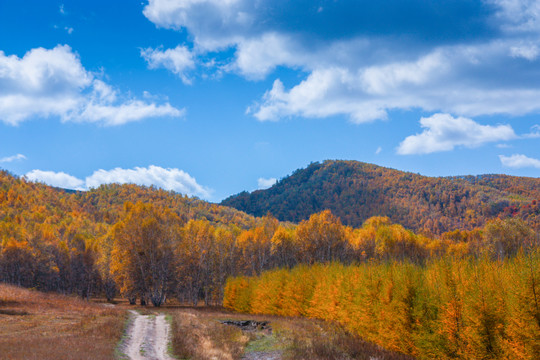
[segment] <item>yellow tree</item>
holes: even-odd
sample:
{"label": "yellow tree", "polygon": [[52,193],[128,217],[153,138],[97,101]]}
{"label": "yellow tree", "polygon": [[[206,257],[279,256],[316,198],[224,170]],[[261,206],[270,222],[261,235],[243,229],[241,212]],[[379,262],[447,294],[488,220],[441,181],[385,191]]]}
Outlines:
{"label": "yellow tree", "polygon": [[338,261],[346,261],[351,250],[347,238],[345,229],[340,220],[331,213],[329,209],[325,211],[311,215],[308,221],[303,221],[298,225],[296,233],[301,261],[307,263]]}
{"label": "yellow tree", "polygon": [[186,224],[182,230],[181,240],[177,245],[175,249],[177,260],[176,274],[178,281],[177,293],[181,300],[190,300],[195,306],[202,295],[207,302],[209,298],[210,283],[209,282],[212,276],[211,272],[212,268],[211,263],[214,241],[214,227],[205,219],[203,220],[191,220]]}
{"label": "yellow tree", "polygon": [[262,218],[262,224],[252,229],[245,231],[238,236],[238,245],[242,253],[242,256],[245,263],[245,269],[250,275],[259,274],[270,265],[272,250],[272,242],[271,240],[279,225],[278,220],[269,215]]}
{"label": "yellow tree", "polygon": [[275,265],[279,267],[286,267],[291,268],[297,264],[297,253],[298,249],[296,243],[295,232],[293,228],[287,228],[281,225],[275,232],[271,240],[271,252]]}
{"label": "yellow tree", "polygon": [[113,248],[111,255],[112,261],[111,267],[116,278],[120,282],[123,293],[129,296],[138,293],[142,299],[149,297],[154,306],[160,306],[165,300],[170,291],[170,287],[173,276],[173,244],[178,238],[178,217],[168,209],[161,209],[149,204],[139,202],[135,205],[127,203],[125,207],[126,213],[123,219],[113,227],[111,235],[114,241]]}

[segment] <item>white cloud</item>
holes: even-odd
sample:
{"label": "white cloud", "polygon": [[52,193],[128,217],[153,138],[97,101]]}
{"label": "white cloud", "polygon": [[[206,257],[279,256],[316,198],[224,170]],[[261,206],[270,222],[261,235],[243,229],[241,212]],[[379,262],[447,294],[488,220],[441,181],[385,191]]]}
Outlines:
{"label": "white cloud", "polygon": [[196,196],[207,199],[211,196],[212,190],[197,183],[196,179],[191,176],[187,173],[181,170],[173,168],[164,168],[152,165],[146,168],[144,167],[136,167],[132,169],[117,168],[110,170],[99,169],[83,180],[65,173],[61,172],[34,170],[28,172],[25,176],[28,180],[41,182],[53,186],[84,191],[89,189],[98,187],[103,184],[119,183],[120,184],[134,184],[148,186],[153,186],[177,192],[191,196]]}
{"label": "white cloud", "polygon": [[535,60],[540,54],[540,50],[538,46],[535,44],[531,44],[533,45],[522,45],[512,46],[510,49],[511,56],[517,58],[523,58],[528,60],[531,61]]}
{"label": "white cloud", "polygon": [[117,168],[110,170],[100,170],[96,171],[90,176],[86,178],[86,186],[89,188],[95,188],[102,184],[113,183],[130,183],[148,186],[153,185],[167,190],[171,190],[193,196],[198,196],[202,198],[209,198],[211,194],[211,190],[197,183],[196,179],[192,177],[187,173],[181,170],[173,168],[163,168],[152,165],[147,168],[143,167],[136,167],[133,169],[127,169]]}
{"label": "white cloud", "polygon": [[21,58],[14,55],[7,56],[0,50],[0,120],[13,126],[32,118],[59,117],[61,121],[88,122],[95,122],[107,125],[117,125],[146,118],[162,116],[180,117],[184,112],[167,103],[160,105],[131,98],[122,98],[117,91],[83,67],[77,54],[67,45],[59,45],[52,49],[37,48],[29,51]]}
{"label": "white cloud", "polygon": [[298,45],[290,38],[282,34],[271,32],[256,38],[244,39],[237,44],[236,58],[234,64],[228,68],[234,70],[250,79],[262,79],[272,71],[279,65],[285,65],[290,67],[301,66],[305,61],[302,55],[294,50]]}
{"label": "white cloud", "polygon": [[84,181],[66,173],[62,172],[58,172],[37,170],[33,170],[24,175],[28,180],[48,184],[48,185],[62,188],[78,190],[84,190]]}
{"label": "white cloud", "polygon": [[179,30],[183,28],[191,29],[195,33],[197,37],[196,41],[198,45],[208,49],[214,49],[221,48],[233,42],[229,37],[241,29],[248,30],[251,23],[250,15],[245,10],[246,4],[246,0],[149,0],[148,5],[144,8],[143,13],[147,18],[159,27],[175,29]]}
{"label": "white cloud", "polygon": [[287,92],[279,79],[274,81],[272,89],[266,92],[263,98],[263,103],[249,109],[259,121],[275,121],[288,116],[299,116],[320,118],[335,115],[349,115],[356,122],[363,122],[386,117],[386,113],[375,104],[371,105],[360,101],[355,101],[347,94],[342,91],[343,86],[355,87],[355,79],[344,69],[335,68],[325,70],[315,71],[310,74],[308,78]]}
{"label": "white cloud", "polygon": [[266,189],[274,185],[277,181],[277,179],[275,178],[267,178],[269,179],[263,178],[259,178],[258,181],[258,189]]}
{"label": "white cloud", "polygon": [[380,146],[376,149],[375,154],[377,155],[381,153],[382,151],[382,147]]}
{"label": "white cloud", "polygon": [[473,116],[503,114],[520,115],[540,111],[540,88],[533,84],[528,85],[522,82],[514,84],[484,84],[485,79],[475,79],[475,74],[490,57],[499,58],[507,49],[507,45],[499,44],[491,44],[484,47],[453,47],[437,50],[414,61],[396,62],[384,65],[361,66],[357,68],[343,67],[324,67],[313,70],[305,80],[287,90],[279,79],[275,81],[272,89],[266,92],[261,102],[250,108],[250,112],[260,121],[277,120],[284,117],[295,116],[318,118],[340,115],[349,116],[352,122],[359,123],[387,118],[389,110],[418,108],[431,112],[441,111],[469,117]]}
{"label": "white cloud", "polygon": [[500,160],[503,166],[515,168],[522,168],[529,167],[540,168],[540,159],[531,158],[521,154],[515,154],[510,156],[499,155]]}
{"label": "white cloud", "polygon": [[497,6],[498,10],[497,15],[499,19],[503,22],[503,28],[508,31],[514,33],[537,31],[540,31],[540,2],[537,0],[486,0],[487,3],[491,3]]}
{"label": "white cloud", "polygon": [[535,125],[531,127],[531,132],[522,136],[525,138],[540,138],[540,125]]}
{"label": "white cloud", "polygon": [[393,63],[388,65],[374,66],[368,67],[361,71],[361,77],[362,87],[367,94],[387,94],[409,84],[414,85],[421,85],[426,83],[447,70],[445,56],[439,52],[435,52],[413,62]]}
{"label": "white cloud", "polygon": [[68,116],[67,119],[76,122],[97,122],[109,126],[122,125],[130,122],[137,121],[147,118],[152,117],[170,116],[177,117],[183,116],[185,112],[183,109],[179,110],[167,103],[163,105],[157,105],[153,103],[147,103],[137,100],[131,100],[118,105],[114,105],[92,102],[88,104],[84,109],[74,117]]}
{"label": "white cloud", "polygon": [[[306,74],[305,78],[296,84],[286,88],[280,79],[275,79],[274,84],[257,103],[249,108],[249,112],[259,120],[274,120],[294,116],[316,118],[344,115],[357,123],[388,118],[388,112],[397,109],[418,109],[433,113],[440,112],[469,117],[494,114],[521,115],[540,111],[540,72],[535,61],[540,57],[540,0],[485,0],[480,13],[461,14],[457,18],[441,17],[447,21],[436,27],[419,19],[413,23],[410,33],[402,33],[400,27],[388,26],[379,34],[380,28],[364,29],[361,22],[352,27],[354,31],[343,36],[327,36],[350,27],[320,29],[327,23],[332,25],[332,18],[319,21],[327,11],[321,13],[311,4],[316,21],[306,12],[302,22],[295,22],[282,15],[300,5],[285,2],[278,5],[266,2],[243,0],[150,0],[142,13],[157,26],[187,32],[192,40],[195,53],[207,60],[215,56],[228,62],[225,67],[220,63],[218,71],[233,71],[249,79],[262,79],[270,75],[275,68],[282,66],[298,70]],[[470,17],[464,28],[484,23],[489,25],[489,36],[477,35],[472,31],[443,42],[436,33],[435,39],[423,39],[439,29],[452,29],[459,35],[462,17]],[[433,3],[433,13],[420,2],[412,2],[411,7],[419,6],[430,14],[425,19],[435,19],[448,2]],[[346,2],[333,2],[328,8],[344,10]],[[389,20],[387,11],[376,12],[382,23]],[[362,5],[358,5],[353,11],[362,11]],[[530,61],[523,67],[522,58]],[[321,26],[308,27],[314,23]]]}
{"label": "white cloud", "polygon": [[187,76],[186,72],[195,67],[194,56],[187,47],[181,46],[180,45],[173,49],[168,49],[164,51],[157,49],[148,48],[144,49],[141,49],[141,56],[147,61],[149,69],[154,69],[162,67],[170,71],[180,77],[185,84],[191,84],[191,79]]}
{"label": "white cloud", "polygon": [[19,160],[25,160],[26,158],[26,156],[22,154],[16,154],[16,155],[0,158],[0,163],[8,163]]}
{"label": "white cloud", "polygon": [[457,146],[462,146],[470,148],[476,147],[489,142],[510,140],[518,138],[511,126],[507,125],[499,125],[495,126],[481,125],[468,118],[459,117],[455,118],[447,114],[436,114],[430,117],[420,119],[420,124],[425,130],[419,134],[409,136],[398,146],[397,153],[402,155],[413,154],[424,154],[436,152],[453,150]]}
{"label": "white cloud", "polygon": [[72,34],[74,30],[72,27],[67,27],[67,25],[64,29],[68,34]]}

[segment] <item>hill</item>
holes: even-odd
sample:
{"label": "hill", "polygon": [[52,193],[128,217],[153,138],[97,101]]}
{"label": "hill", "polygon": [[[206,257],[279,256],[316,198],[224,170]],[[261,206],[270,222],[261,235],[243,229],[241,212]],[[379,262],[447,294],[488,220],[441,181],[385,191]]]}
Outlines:
{"label": "hill", "polygon": [[269,189],[255,191],[251,193],[243,192],[225,199],[221,204],[258,216],[270,213],[280,220],[296,222],[307,219],[312,214],[329,208],[345,224],[358,227],[368,218],[374,216],[388,216],[393,222],[401,224],[408,228],[430,234],[439,234],[457,229],[471,229],[483,226],[487,220],[499,217],[519,217],[538,230],[540,226],[540,179],[509,176],[505,175],[490,175],[455,177],[429,177],[355,161],[327,161],[320,163],[312,163],[307,168],[297,170],[289,176],[282,179]]}

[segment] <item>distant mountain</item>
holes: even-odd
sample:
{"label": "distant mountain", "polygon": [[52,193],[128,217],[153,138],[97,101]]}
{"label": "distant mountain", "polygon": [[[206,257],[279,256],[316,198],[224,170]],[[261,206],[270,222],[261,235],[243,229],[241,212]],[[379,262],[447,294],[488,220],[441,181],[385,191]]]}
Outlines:
{"label": "distant mountain", "polygon": [[408,228],[426,233],[437,234],[457,229],[471,229],[484,225],[487,220],[498,217],[520,217],[536,229],[540,229],[540,178],[530,178],[501,175],[489,175],[454,177],[429,177],[355,161],[329,161],[313,163],[306,168],[297,170],[291,175],[282,179],[269,189],[255,191],[251,193],[243,192],[225,199],[221,204],[258,216],[270,213],[280,220],[296,222],[306,219],[312,214],[328,208],[347,225],[358,227],[370,216],[387,216],[394,222],[399,223]]}

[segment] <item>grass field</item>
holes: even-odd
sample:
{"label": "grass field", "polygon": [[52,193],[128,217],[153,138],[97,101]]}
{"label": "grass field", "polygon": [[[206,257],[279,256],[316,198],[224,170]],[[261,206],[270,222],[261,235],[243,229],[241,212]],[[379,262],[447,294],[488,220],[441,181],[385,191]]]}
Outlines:
{"label": "grass field", "polygon": [[0,284],[0,349],[1,359],[23,359],[27,360],[36,359],[68,359],[72,360],[81,359],[113,359],[117,342],[121,338],[126,317],[125,311],[112,308],[105,305],[86,302],[75,298],[23,289],[8,285]]}
{"label": "grass field", "polygon": [[[413,358],[387,351],[373,344],[367,343],[358,337],[347,332],[340,326],[322,321],[302,318],[293,318],[232,313],[219,308],[166,308],[162,309],[169,313],[173,320],[173,341],[174,353],[181,359],[206,360],[214,359],[219,360],[229,360],[240,359],[244,356],[249,359],[264,359],[266,354],[279,354],[279,358],[290,360],[296,359],[323,360],[351,359],[408,360]],[[221,324],[219,320],[246,320],[269,321],[273,331],[243,331],[236,327]]]}

